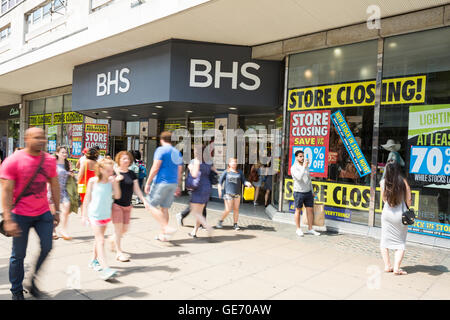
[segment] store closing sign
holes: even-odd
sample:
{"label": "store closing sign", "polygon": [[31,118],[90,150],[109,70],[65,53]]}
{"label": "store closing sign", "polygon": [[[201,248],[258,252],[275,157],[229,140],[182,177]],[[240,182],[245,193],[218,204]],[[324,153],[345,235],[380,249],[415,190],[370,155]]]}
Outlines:
{"label": "store closing sign", "polygon": [[[368,211],[370,206],[370,186],[364,186],[336,183],[312,181],[313,191],[317,198],[316,203],[339,208],[347,208],[353,210]],[[293,193],[293,179],[285,179],[284,182],[285,187],[284,196],[284,200],[294,200]],[[417,211],[419,208],[419,191],[411,190],[412,198],[412,204],[410,207]],[[379,186],[376,190],[376,198],[380,200],[375,203],[375,212],[382,212],[382,206],[380,194],[380,189]]]}
{"label": "store closing sign", "polygon": [[358,173],[361,177],[365,176],[371,173],[370,167],[356,140],[347,123],[341,111],[339,110],[331,115],[331,117],[335,127],[337,130],[350,157],[353,162]]}
{"label": "store closing sign", "polygon": [[[367,81],[321,86],[291,89],[288,93],[288,111],[328,108],[355,107],[360,106],[373,106],[375,102],[375,94],[376,80]],[[425,100],[426,76],[416,76],[412,77],[408,77],[388,79],[383,79],[381,91],[382,92],[381,101],[382,105],[413,103],[423,103]]]}
{"label": "store closing sign", "polygon": [[100,148],[100,153],[105,154],[108,148],[108,124],[85,124],[85,148],[91,148],[97,146]]}
{"label": "store closing sign", "polygon": [[295,112],[291,113],[290,124],[289,158],[290,165],[288,170],[290,175],[290,169],[295,160],[295,152],[299,150],[303,151],[306,159],[310,160],[310,172],[312,177],[328,177],[328,154],[329,144],[330,116],[331,112],[328,110],[323,111]]}

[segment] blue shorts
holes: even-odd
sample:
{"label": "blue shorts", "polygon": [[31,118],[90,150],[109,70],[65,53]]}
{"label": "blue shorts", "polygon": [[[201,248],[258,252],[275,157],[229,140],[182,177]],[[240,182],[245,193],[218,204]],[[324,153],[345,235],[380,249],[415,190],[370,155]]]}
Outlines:
{"label": "blue shorts", "polygon": [[157,184],[153,184],[150,191],[149,196],[148,194],[147,199],[150,205],[155,208],[159,206],[162,208],[170,208],[174,200],[174,194],[178,185],[174,184],[159,183]]}
{"label": "blue shorts", "polygon": [[304,206],[306,207],[313,208],[314,206],[314,197],[312,191],[308,191],[310,192],[294,192],[294,207],[300,209]]}

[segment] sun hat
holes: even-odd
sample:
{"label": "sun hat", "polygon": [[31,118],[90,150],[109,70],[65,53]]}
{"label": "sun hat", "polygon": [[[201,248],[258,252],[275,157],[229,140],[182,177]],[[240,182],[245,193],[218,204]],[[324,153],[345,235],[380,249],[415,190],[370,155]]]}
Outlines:
{"label": "sun hat", "polygon": [[394,140],[392,139],[388,139],[386,143],[386,144],[380,146],[383,147],[385,150],[390,151],[399,151],[401,147],[401,145],[400,144],[396,144]]}

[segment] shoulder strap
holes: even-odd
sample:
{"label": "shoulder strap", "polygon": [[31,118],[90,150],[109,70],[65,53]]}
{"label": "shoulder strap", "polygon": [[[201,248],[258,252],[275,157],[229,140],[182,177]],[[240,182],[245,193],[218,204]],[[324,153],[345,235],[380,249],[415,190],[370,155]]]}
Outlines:
{"label": "shoulder strap", "polygon": [[27,184],[22,191],[15,201],[14,206],[18,205],[17,204],[21,199],[22,198],[29,187],[33,182],[37,176],[40,170],[45,158],[45,155],[43,151],[41,151],[41,159],[36,171],[35,172],[31,179],[29,180]]}

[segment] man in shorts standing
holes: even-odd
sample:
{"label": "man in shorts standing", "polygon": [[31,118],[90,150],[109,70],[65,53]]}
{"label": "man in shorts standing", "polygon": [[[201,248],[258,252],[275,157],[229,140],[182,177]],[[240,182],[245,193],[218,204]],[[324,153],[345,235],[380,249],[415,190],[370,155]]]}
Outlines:
{"label": "man in shorts standing", "polygon": [[313,206],[314,208],[314,198],[310,173],[309,168],[309,161],[304,159],[304,152],[300,150],[295,152],[295,161],[291,168],[291,174],[294,180],[294,194],[295,216],[295,220],[297,228],[296,234],[301,237],[304,235],[300,227],[300,215],[303,205],[305,205],[307,214],[308,226],[307,234],[319,236],[320,234],[312,228],[314,217]]}
{"label": "man in shorts standing", "polygon": [[[175,231],[177,230],[168,226],[169,218],[169,213],[168,211],[172,204],[175,196],[179,196],[181,192],[180,189],[183,166],[183,159],[181,153],[171,145],[171,132],[162,132],[160,136],[160,142],[161,146],[157,148],[154,155],[153,164],[147,181],[145,187],[145,193],[149,194],[148,199],[150,206],[150,211],[160,224],[162,232],[156,239],[166,242]],[[160,209],[157,209],[159,205]]]}
{"label": "man in shorts standing", "polygon": [[[30,293],[37,298],[43,294],[35,286],[35,278],[39,270],[52,248],[52,234],[54,226],[59,223],[59,214],[60,194],[58,178],[56,168],[56,158],[43,151],[46,141],[45,132],[39,128],[30,128],[25,133],[25,140],[26,148],[16,152],[5,160],[1,167],[0,176],[2,180],[2,198],[4,225],[5,232],[13,237],[12,250],[9,268],[9,279],[12,285],[11,290],[13,300],[24,300],[23,292],[24,264],[30,228],[34,228],[40,239],[41,251],[35,266],[35,271],[31,279]],[[54,217],[50,211],[47,195],[47,182],[51,187],[51,192],[56,211]]]}

